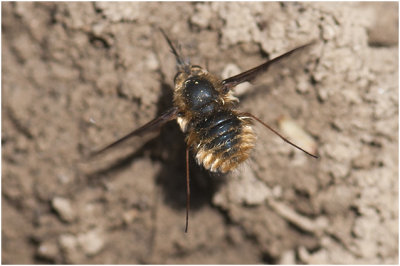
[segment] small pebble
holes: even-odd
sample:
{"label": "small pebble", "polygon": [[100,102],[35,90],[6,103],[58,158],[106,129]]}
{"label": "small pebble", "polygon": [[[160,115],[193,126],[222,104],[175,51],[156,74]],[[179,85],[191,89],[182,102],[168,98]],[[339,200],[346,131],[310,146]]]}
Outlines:
{"label": "small pebble", "polygon": [[69,200],[64,198],[58,197],[54,197],[51,203],[53,205],[52,206],[57,213],[60,217],[62,221],[68,222],[72,222],[75,219],[76,215],[74,210]]}
{"label": "small pebble", "polygon": [[82,260],[82,256],[79,251],[78,248],[77,238],[73,235],[68,234],[64,234],[59,237],[59,244],[61,249],[63,253],[63,257],[66,263],[71,264],[75,264]]}
{"label": "small pebble", "polygon": [[94,230],[78,235],[77,239],[79,244],[82,248],[86,255],[91,256],[95,255],[96,254],[103,248],[104,244],[104,240],[101,234],[98,230]]}
{"label": "small pebble", "polygon": [[68,250],[75,249],[76,245],[77,245],[77,241],[75,236],[67,234],[63,235],[61,235],[59,239],[60,247],[61,245],[62,249]]}
{"label": "small pebble", "polygon": [[290,117],[284,116],[278,120],[279,127],[282,133],[286,136],[292,141],[305,150],[313,154],[316,154],[317,150],[317,145],[314,139],[302,128],[292,119]]}
{"label": "small pebble", "polygon": [[46,242],[42,242],[38,248],[37,253],[38,257],[48,260],[55,261],[55,260],[58,255],[59,251],[57,245],[54,243]]}
{"label": "small pebble", "polygon": [[127,211],[123,214],[123,220],[126,225],[130,224],[131,223],[135,220],[138,215],[138,211],[136,209],[132,209]]}
{"label": "small pebble", "polygon": [[283,252],[281,257],[279,261],[279,264],[282,265],[292,265],[296,264],[296,255],[294,251],[292,250],[288,250],[284,252]]}

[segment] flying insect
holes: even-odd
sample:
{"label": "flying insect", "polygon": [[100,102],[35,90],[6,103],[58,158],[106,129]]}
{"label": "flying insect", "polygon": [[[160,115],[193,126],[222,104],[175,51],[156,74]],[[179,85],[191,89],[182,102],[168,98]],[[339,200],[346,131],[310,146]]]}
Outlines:
{"label": "flying insect", "polygon": [[190,201],[189,154],[190,149],[194,153],[197,163],[212,172],[226,173],[235,169],[242,163],[248,159],[255,145],[256,137],[252,127],[254,120],[260,123],[291,145],[317,159],[317,156],[306,151],[293,143],[251,113],[238,111],[237,107],[239,100],[232,93],[232,89],[239,84],[250,81],[268,70],[271,65],[313,44],[313,42],[298,47],[247,71],[223,80],[197,65],[192,65],[181,56],[165,32],[160,29],[176,59],[177,73],[174,79],[174,85],[173,106],[158,117],[103,148],[91,154],[92,157],[100,154],[134,137],[139,137],[158,129],[171,120],[176,120],[186,137],[186,181],[187,185],[186,216],[185,233],[188,229]]}

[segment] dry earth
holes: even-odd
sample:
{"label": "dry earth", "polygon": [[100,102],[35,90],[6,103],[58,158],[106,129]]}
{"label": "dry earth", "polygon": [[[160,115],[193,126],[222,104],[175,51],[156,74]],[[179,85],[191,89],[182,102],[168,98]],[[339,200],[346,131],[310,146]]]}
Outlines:
{"label": "dry earth", "polygon": [[[2,2],[2,262],[23,264],[40,263],[303,263],[353,263],[380,264],[398,264],[398,3],[393,3],[135,3],[19,3]],[[84,161],[85,154],[110,142],[151,119],[170,107],[175,66],[174,58],[159,31],[159,27],[163,28],[195,64],[207,66],[210,71],[221,76],[250,68],[301,44],[314,40],[319,42],[303,54],[270,72],[257,85],[244,88],[240,108],[253,113],[277,129],[280,116],[289,117],[315,141],[320,158],[316,160],[298,151],[264,128],[256,126],[259,141],[250,161],[232,175],[225,176],[211,175],[191,162],[192,208],[188,235],[184,233],[185,203],[185,150],[184,137],[175,122],[170,122],[157,137],[138,140],[94,161]]]}

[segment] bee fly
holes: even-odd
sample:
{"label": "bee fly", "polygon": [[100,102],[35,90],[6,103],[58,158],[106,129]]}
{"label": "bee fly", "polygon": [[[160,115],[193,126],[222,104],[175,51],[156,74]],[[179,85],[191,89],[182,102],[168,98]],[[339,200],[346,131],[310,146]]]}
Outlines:
{"label": "bee fly", "polygon": [[274,63],[312,44],[312,42],[289,51],[256,67],[229,78],[222,80],[201,67],[184,61],[164,31],[160,29],[176,59],[177,67],[177,73],[174,79],[174,86],[173,107],[146,124],[100,150],[90,155],[95,156],[118,145],[131,137],[140,136],[160,128],[169,121],[176,119],[181,129],[186,135],[186,177],[187,185],[186,218],[185,232],[187,232],[190,203],[189,168],[189,150],[194,151],[197,163],[212,172],[226,173],[236,168],[248,158],[255,145],[256,136],[252,128],[252,119],[258,121],[285,141],[298,149],[315,158],[319,157],[304,150],[284,137],[268,125],[252,114],[247,112],[241,112],[235,108],[239,100],[232,95],[232,89],[238,84],[252,80],[260,74],[264,72]]}

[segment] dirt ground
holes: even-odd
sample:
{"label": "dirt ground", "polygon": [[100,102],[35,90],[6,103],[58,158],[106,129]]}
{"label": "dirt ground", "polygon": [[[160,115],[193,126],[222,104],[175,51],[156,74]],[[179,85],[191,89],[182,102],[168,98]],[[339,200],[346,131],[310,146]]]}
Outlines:
{"label": "dirt ground", "polygon": [[[169,263],[204,264],[294,263],[313,264],[398,264],[398,3],[227,3],[21,3],[2,2],[2,262],[10,264],[52,263],[109,264]],[[191,161],[192,204],[189,232],[185,234],[185,138],[174,121],[167,124],[158,135],[136,140],[96,160],[85,160],[86,154],[116,139],[160,114],[171,106],[175,60],[160,32],[159,27],[163,28],[194,64],[205,66],[213,73],[225,77],[255,66],[270,58],[313,40],[319,41],[302,54],[269,72],[256,85],[237,88],[241,101],[240,110],[249,111],[279,130],[285,130],[278,120],[284,116],[307,132],[311,149],[315,144],[320,158],[316,160],[295,149],[264,128],[255,126],[258,135],[257,146],[249,161],[232,174],[226,176],[210,174]]]}

